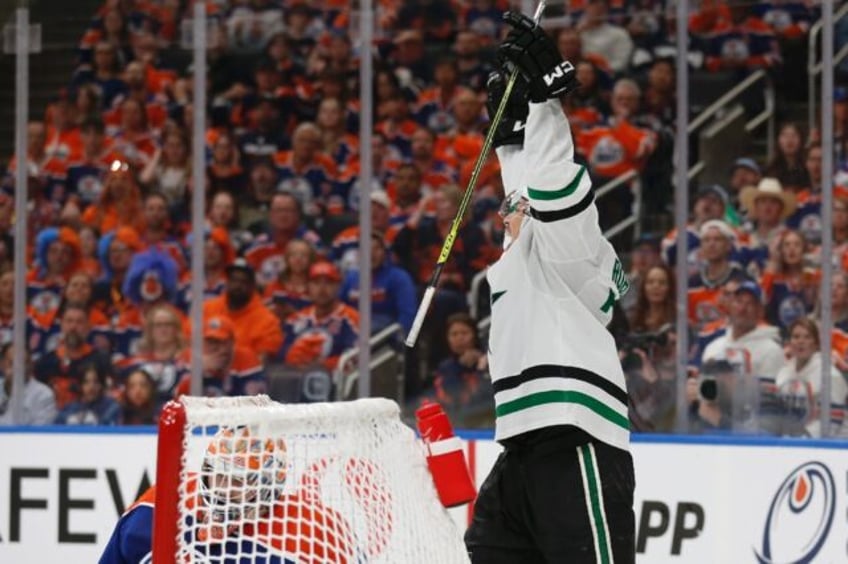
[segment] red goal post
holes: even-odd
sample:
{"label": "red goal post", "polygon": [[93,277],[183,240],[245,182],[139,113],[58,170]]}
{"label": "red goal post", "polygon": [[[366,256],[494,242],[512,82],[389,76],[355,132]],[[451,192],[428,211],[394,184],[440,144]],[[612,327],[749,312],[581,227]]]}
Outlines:
{"label": "red goal post", "polygon": [[439,501],[425,462],[425,449],[411,429],[400,421],[398,405],[389,400],[374,398],[347,402],[308,404],[279,404],[264,396],[230,398],[184,398],[168,403],[160,417],[153,541],[153,564],[202,561],[204,556],[259,554],[308,563],[397,562],[469,562],[459,531]]}

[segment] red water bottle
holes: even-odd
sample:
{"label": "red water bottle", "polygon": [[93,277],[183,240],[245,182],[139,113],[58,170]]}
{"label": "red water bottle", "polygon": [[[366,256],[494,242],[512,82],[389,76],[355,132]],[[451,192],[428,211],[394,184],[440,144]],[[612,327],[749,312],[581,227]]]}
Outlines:
{"label": "red water bottle", "polygon": [[447,508],[468,503],[476,497],[476,490],[466,462],[462,442],[454,434],[449,420],[439,403],[428,403],[416,410],[416,419],[419,432],[427,448],[427,463],[441,502]]}

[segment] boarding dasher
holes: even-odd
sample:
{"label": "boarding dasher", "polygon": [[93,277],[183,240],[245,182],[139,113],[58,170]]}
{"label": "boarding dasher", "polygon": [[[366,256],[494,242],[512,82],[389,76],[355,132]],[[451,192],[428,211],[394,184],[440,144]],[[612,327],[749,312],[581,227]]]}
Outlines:
{"label": "boarding dasher", "polygon": [[553,42],[530,18],[507,12],[505,19],[513,28],[497,52],[504,71],[488,80],[490,114],[503,95],[505,77],[515,67],[521,73],[494,138],[507,196],[501,208],[507,231],[503,256],[487,271],[492,299],[489,362],[496,404],[496,438],[505,448],[481,488],[465,540],[473,564],[574,564],[605,563],[628,564],[635,562],[635,532],[633,506],[634,475],[629,440],[626,387],[615,343],[606,326],[611,319],[613,306],[629,286],[616,252],[601,233],[588,171],[574,161],[573,139],[559,99],[577,86],[573,65],[563,61]]}

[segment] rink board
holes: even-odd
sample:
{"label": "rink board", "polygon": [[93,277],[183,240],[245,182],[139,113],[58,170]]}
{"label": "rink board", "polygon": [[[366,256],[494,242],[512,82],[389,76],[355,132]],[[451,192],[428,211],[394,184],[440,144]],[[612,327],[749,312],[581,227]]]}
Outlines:
{"label": "rink board", "polygon": [[[637,487],[635,505],[638,563],[793,562],[839,563],[848,561],[848,442],[753,439],[711,439],[639,436],[633,442]],[[24,429],[0,429],[0,562],[96,562],[118,516],[154,477],[156,437],[152,428],[83,431],[62,428],[33,431]],[[468,457],[478,484],[483,480],[501,448],[486,433],[464,433]],[[450,510],[457,524],[464,527],[470,514],[467,507]]]}

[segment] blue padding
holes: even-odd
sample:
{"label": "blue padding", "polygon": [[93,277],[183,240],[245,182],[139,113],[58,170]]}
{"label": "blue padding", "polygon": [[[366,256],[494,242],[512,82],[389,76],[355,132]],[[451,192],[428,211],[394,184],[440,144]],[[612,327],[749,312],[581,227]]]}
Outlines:
{"label": "blue padding", "polygon": [[6,427],[0,426],[0,435],[5,434],[79,434],[83,435],[98,434],[114,435],[115,434],[129,434],[133,435],[144,434],[157,434],[157,427],[149,425],[140,426],[86,426],[46,425],[44,426],[10,426]]}
{"label": "blue padding", "polygon": [[456,435],[465,440],[494,440],[494,431],[487,429],[476,429],[474,430],[456,430]]}
{"label": "blue padding", "polygon": [[[711,445],[728,446],[748,446],[794,448],[807,448],[848,449],[848,441],[841,439],[807,439],[803,438],[725,435],[720,434],[712,435],[673,435],[651,434],[634,434],[630,435],[632,443],[651,444]],[[457,435],[466,440],[493,440],[494,436],[493,430],[458,430]]]}
{"label": "blue padding", "polygon": [[[815,439],[728,435],[717,434],[711,435],[684,435],[638,434],[633,433],[631,437],[632,442],[644,444],[716,445],[721,446],[753,446],[760,447],[848,449],[848,441],[841,439]],[[157,434],[156,426],[71,426],[49,425],[47,426],[18,426],[0,427],[0,435],[7,434],[69,434],[92,435],[100,434],[107,435],[123,434],[136,435]],[[493,430],[456,430],[457,435],[462,439],[480,441],[493,440],[494,436]]]}
{"label": "blue padding", "polygon": [[672,435],[650,434],[631,434],[631,441],[635,443],[650,444],[714,445],[721,446],[746,446],[796,448],[848,449],[848,441],[841,439],[811,439],[807,438],[725,435],[720,434],[710,435]]}

